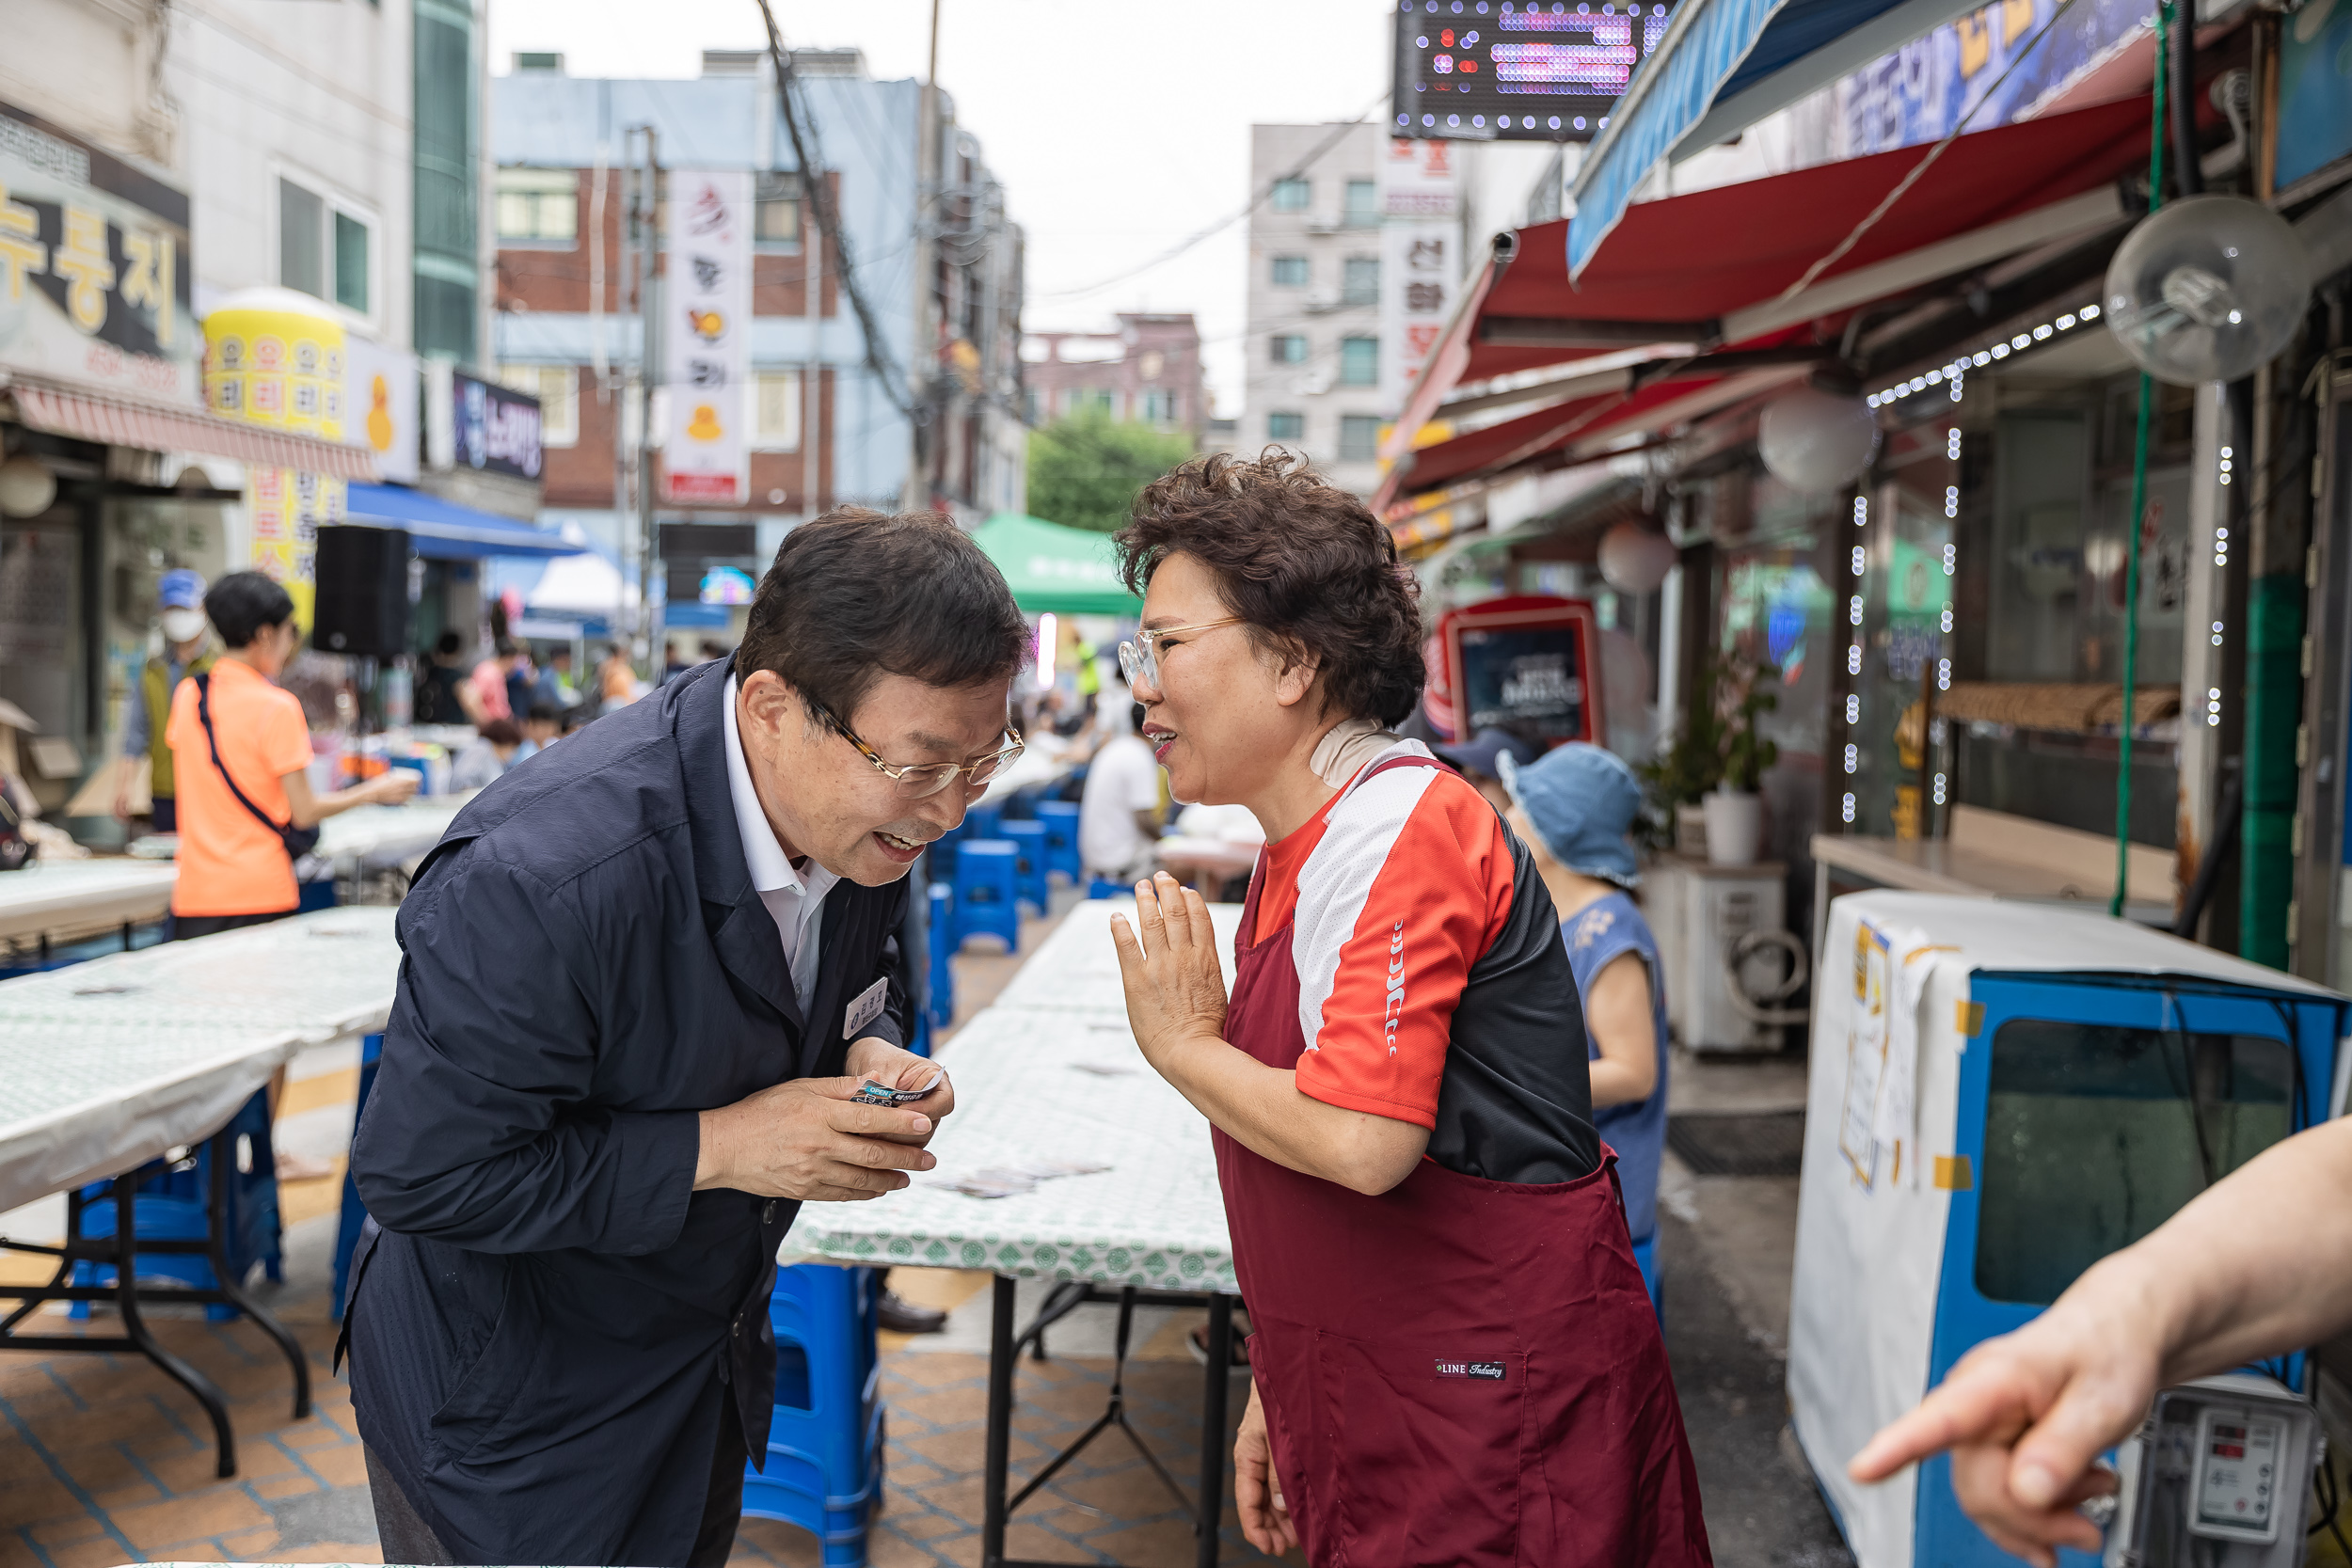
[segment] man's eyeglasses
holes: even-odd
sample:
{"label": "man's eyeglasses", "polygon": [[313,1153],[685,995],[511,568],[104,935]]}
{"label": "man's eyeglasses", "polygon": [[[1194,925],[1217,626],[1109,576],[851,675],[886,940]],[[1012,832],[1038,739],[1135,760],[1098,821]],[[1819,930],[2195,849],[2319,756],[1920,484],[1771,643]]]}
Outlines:
{"label": "man's eyeglasses", "polygon": [[886,763],[862,737],[828,708],[818,705],[816,709],[835,731],[851,743],[875,769],[893,781],[901,798],[924,799],[945,791],[960,775],[969,775],[967,788],[986,784],[1023,752],[1025,744],[1008,730],[1004,736],[1008,743],[999,751],[974,763],[898,766]]}
{"label": "man's eyeglasses", "polygon": [[1219,620],[1168,628],[1139,630],[1135,639],[1119,644],[1118,655],[1120,670],[1131,689],[1139,683],[1157,688],[1159,681],[1158,657],[1160,647],[1168,639],[1243,623],[1241,617],[1230,617]]}

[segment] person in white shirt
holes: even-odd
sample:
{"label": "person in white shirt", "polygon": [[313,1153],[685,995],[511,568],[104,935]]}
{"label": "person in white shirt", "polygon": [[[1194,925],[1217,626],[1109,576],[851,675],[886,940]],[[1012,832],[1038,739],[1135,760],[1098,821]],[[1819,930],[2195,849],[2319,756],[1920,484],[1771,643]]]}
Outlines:
{"label": "person in white shirt", "polygon": [[1153,849],[1160,829],[1160,771],[1149,746],[1136,732],[1143,712],[1138,705],[1104,703],[1100,720],[1116,727],[1089,762],[1081,800],[1078,847],[1089,877],[1129,884],[1153,870]]}

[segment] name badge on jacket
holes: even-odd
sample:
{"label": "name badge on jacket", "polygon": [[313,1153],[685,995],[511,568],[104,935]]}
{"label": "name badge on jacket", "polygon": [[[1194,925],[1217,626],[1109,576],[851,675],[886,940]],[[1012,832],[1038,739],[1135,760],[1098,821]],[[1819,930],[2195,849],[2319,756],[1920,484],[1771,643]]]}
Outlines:
{"label": "name badge on jacket", "polygon": [[852,1001],[846,1012],[843,1037],[846,1041],[855,1039],[865,1028],[883,1011],[887,994],[887,977],[876,981]]}

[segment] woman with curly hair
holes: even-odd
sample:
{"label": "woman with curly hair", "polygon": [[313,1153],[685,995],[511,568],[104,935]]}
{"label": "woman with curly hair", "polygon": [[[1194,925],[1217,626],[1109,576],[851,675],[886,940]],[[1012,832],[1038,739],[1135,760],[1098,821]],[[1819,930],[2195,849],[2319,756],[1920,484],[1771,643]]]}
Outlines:
{"label": "woman with curly hair", "polygon": [[1164,876],[1137,886],[1139,932],[1113,922],[1132,1026],[1147,1059],[1211,1120],[1238,1275],[1250,1315],[1253,1387],[1236,1446],[1236,1504],[1252,1544],[1275,1554],[1302,1544],[1311,1563],[1680,1566],[1710,1561],[1693,1470],[1656,1320],[1631,1253],[1610,1152],[1594,1130],[1579,992],[1550,898],[1526,847],[1470,784],[1387,729],[1414,709],[1424,679],[1416,585],[1376,518],[1296,460],[1272,451],[1255,463],[1220,454],[1190,461],[1145,489],[1117,544],[1128,586],[1145,592],[1140,635],[1119,650],[1151,744],[1177,800],[1247,805],[1268,839],[1248,887],[1230,1004],[1205,904]]}

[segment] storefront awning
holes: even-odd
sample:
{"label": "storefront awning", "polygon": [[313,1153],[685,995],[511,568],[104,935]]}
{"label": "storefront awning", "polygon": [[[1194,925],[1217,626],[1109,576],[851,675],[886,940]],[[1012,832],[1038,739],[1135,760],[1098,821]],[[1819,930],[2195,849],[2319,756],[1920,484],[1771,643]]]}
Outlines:
{"label": "storefront awning", "polygon": [[[1408,443],[1456,385],[1560,367],[1565,400],[1516,421],[1532,435],[1544,419],[1578,418],[1577,402],[1602,397],[1610,407],[1646,396],[1648,381],[1705,377],[1789,379],[1835,357],[1836,330],[1854,308],[1972,270],[2033,247],[2122,225],[2126,218],[2114,182],[2145,159],[2149,104],[2145,96],[1960,137],[1836,260],[1827,261],[1922,160],[1924,149],[1903,149],[1633,206],[1581,280],[1569,280],[1565,221],[1520,230],[1478,281],[1479,304],[1455,318],[1382,452],[1396,463],[1377,502],[1485,471],[1493,460],[1463,465],[1464,442],[1494,443],[1490,428],[1412,451]],[[1594,381],[1576,375],[1578,366],[1597,360],[1615,367]],[[1597,436],[1608,422],[1597,417],[1577,428],[1581,437]]]}
{"label": "storefront awning", "polygon": [[253,467],[287,468],[357,481],[374,480],[377,471],[370,452],[307,436],[224,420],[198,408],[143,401],[117,393],[84,390],[25,376],[13,376],[0,386],[0,393],[12,403],[17,419],[29,427],[77,440],[160,452],[184,452],[225,458]]}
{"label": "storefront awning", "polygon": [[1682,0],[1656,51],[1642,64],[1581,166],[1570,192],[1576,215],[1566,238],[1570,275],[1580,276],[1660,161],[1685,158],[1967,12],[1981,8],[1977,0]]}
{"label": "storefront awning", "polygon": [[1109,535],[1005,512],[993,516],[974,532],[974,540],[1003,573],[1020,609],[1032,613],[1133,615],[1139,613],[1140,604],[1120,581]]}
{"label": "storefront awning", "polygon": [[521,521],[453,503],[425,493],[393,485],[355,483],[348,488],[346,522],[406,531],[415,553],[425,558],[469,560],[496,556],[548,557],[571,555],[588,548]]}

